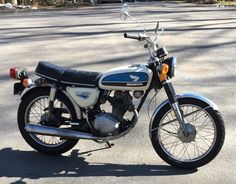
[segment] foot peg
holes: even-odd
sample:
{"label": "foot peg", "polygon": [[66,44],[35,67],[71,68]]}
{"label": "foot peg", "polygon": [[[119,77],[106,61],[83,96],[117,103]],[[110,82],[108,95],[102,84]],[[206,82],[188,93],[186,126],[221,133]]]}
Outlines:
{"label": "foot peg", "polygon": [[107,148],[110,148],[115,145],[113,143],[109,143],[107,140],[106,144]]}

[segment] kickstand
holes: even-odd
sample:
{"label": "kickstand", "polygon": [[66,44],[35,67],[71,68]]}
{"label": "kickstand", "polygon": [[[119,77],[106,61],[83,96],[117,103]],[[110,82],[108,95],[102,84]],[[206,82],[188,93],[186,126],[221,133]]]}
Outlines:
{"label": "kickstand", "polygon": [[106,141],[106,145],[108,148],[112,148],[111,147],[115,145],[112,143],[108,143],[110,142]]}

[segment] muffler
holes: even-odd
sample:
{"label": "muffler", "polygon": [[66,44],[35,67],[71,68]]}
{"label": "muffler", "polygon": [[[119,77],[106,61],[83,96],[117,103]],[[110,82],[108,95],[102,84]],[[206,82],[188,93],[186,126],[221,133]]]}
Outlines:
{"label": "muffler", "polygon": [[71,139],[79,139],[96,140],[101,140],[104,138],[94,136],[91,134],[77,131],[73,130],[58,128],[46,126],[34,124],[28,124],[25,128],[25,129],[28,133],[32,133],[42,135],[54,136],[59,137]]}
{"label": "muffler", "polygon": [[25,126],[25,130],[29,133],[33,133],[35,134],[53,136],[60,137],[70,139],[82,139],[98,141],[105,141],[114,140],[124,136],[125,135],[134,127],[138,119],[138,113],[135,109],[134,111],[134,115],[131,121],[131,124],[129,128],[128,128],[123,132],[117,135],[110,136],[104,137],[98,137],[88,133],[76,131],[74,130],[59,128],[46,126],[34,124],[29,124]]}

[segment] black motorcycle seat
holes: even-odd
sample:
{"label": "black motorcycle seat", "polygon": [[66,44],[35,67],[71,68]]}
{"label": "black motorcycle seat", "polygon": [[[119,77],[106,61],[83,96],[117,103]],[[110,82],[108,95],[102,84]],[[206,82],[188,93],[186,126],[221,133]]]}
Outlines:
{"label": "black motorcycle seat", "polygon": [[94,87],[92,86],[97,86],[101,73],[97,72],[84,71],[76,70],[60,66],[47,62],[43,61],[40,61],[37,66],[35,71],[37,75],[41,76],[42,77],[56,82],[65,84],[70,85],[89,86]]}

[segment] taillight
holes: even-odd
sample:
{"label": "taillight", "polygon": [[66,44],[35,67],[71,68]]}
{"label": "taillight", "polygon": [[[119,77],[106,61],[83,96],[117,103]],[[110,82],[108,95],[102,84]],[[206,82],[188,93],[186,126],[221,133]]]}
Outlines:
{"label": "taillight", "polygon": [[10,68],[10,77],[14,79],[23,80],[28,78],[28,76],[27,69],[18,67],[12,67],[14,68]]}
{"label": "taillight", "polygon": [[17,67],[13,67],[15,68],[10,68],[10,77],[14,79],[17,79],[17,72],[19,68]]}

